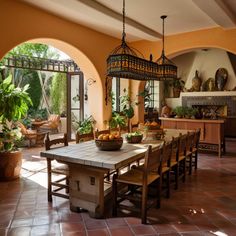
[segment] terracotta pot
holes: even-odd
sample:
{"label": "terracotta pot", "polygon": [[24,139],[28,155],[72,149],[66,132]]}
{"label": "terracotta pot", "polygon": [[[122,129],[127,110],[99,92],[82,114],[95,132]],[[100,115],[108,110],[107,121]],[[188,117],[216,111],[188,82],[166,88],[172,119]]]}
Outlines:
{"label": "terracotta pot", "polygon": [[13,180],[19,178],[21,169],[22,161],[22,153],[19,151],[16,151],[12,152],[0,152],[0,181],[4,181]]}

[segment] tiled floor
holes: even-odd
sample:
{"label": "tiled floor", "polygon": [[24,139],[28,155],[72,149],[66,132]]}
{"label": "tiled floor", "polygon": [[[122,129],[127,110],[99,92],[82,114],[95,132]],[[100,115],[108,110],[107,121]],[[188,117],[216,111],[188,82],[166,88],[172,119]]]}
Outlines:
{"label": "tiled floor", "polygon": [[39,159],[39,149],[32,148],[25,152],[24,150],[24,160],[22,172],[22,176],[18,181],[0,183],[0,236],[5,235],[15,235],[19,236],[34,235],[82,235],[93,236],[110,235],[114,236],[145,235],[149,236],[154,235],[197,235],[217,235],[222,236],[229,235],[236,236],[236,140],[227,140],[227,154],[221,160],[215,155],[200,154],[199,169],[192,176],[188,176],[186,183],[180,185],[180,188],[176,191],[172,191],[171,199],[163,199],[161,209],[150,209],[148,213],[150,225],[142,225],[139,218],[131,217],[124,217],[100,219],[94,219],[89,217],[88,213],[72,213],[69,209],[68,201],[60,198],[54,198],[53,204],[47,203],[47,198],[45,160]]}

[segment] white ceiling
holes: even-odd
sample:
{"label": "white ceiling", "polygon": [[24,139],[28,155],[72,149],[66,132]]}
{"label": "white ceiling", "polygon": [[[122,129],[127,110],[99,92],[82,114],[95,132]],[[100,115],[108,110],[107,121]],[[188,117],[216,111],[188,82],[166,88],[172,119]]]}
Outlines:
{"label": "white ceiling", "polygon": [[[126,0],[126,32],[128,41],[134,41],[143,39],[148,40],[156,40],[160,38],[162,31],[162,22],[160,18],[161,15],[167,15],[168,17],[165,22],[165,35],[179,34],[180,33],[216,27],[221,27],[227,29],[236,27],[236,0]],[[30,4],[43,9],[56,15],[74,22],[83,25],[112,36],[119,38],[121,38],[122,30],[122,10],[123,0],[23,0]]]}

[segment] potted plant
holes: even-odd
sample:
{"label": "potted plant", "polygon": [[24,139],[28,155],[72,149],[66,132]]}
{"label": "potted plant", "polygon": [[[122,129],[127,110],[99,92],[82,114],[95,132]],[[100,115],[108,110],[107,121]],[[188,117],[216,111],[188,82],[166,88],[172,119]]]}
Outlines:
{"label": "potted plant", "polygon": [[10,75],[4,80],[0,80],[0,180],[12,180],[18,178],[20,174],[22,160],[22,156],[21,151],[19,151],[16,145],[17,141],[21,138],[21,134],[20,130],[17,126],[17,121],[27,113],[28,107],[32,102],[27,92],[29,85],[24,86],[22,89],[15,86],[12,82],[12,76]]}
{"label": "potted plant", "polygon": [[182,118],[185,114],[184,108],[182,106],[178,106],[173,110],[176,115],[175,117],[178,118]]}
{"label": "potted plant", "polygon": [[[130,120],[134,115],[134,110],[133,105],[134,107],[134,103],[131,99],[125,88],[124,91],[124,95],[120,96],[120,105],[121,111],[127,119],[128,127],[128,131],[130,131]],[[135,105],[138,105],[138,103],[135,103]]]}
{"label": "potted plant", "polygon": [[112,117],[109,121],[109,126],[111,129],[116,128],[118,128],[119,129],[119,133],[120,133],[120,129],[122,128],[125,127],[126,124],[125,117],[120,115],[119,113],[115,112],[113,112]]}
{"label": "potted plant", "polygon": [[169,97],[169,88],[172,87],[173,89],[173,97],[176,98],[180,96],[180,92],[184,90],[185,82],[179,78],[178,79],[174,79],[172,82],[172,80],[168,80],[164,81],[164,93],[165,97]]}
{"label": "potted plant", "polygon": [[80,133],[78,134],[85,134],[92,133],[93,131],[93,127],[96,122],[92,116],[90,116],[86,118],[82,121],[75,121],[74,124],[76,131]]}

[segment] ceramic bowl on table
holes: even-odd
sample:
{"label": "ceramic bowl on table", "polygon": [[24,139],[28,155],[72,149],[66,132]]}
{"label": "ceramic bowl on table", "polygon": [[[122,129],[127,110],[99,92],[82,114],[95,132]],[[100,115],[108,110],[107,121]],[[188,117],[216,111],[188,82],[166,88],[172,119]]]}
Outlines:
{"label": "ceramic bowl on table", "polygon": [[106,151],[110,151],[119,150],[122,146],[123,142],[123,138],[121,137],[116,139],[110,140],[103,140],[95,139],[95,143],[98,149],[101,150]]}

